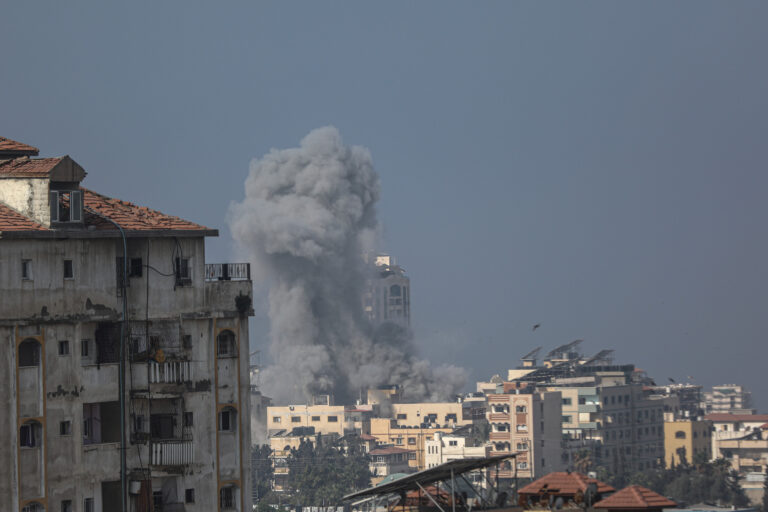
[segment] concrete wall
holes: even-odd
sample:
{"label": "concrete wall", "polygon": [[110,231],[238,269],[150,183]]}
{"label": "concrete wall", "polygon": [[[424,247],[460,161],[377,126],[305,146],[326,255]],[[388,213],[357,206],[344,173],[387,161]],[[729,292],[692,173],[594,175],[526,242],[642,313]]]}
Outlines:
{"label": "concrete wall", "polygon": [[4,203],[14,209],[26,216],[45,226],[50,226],[49,185],[49,178],[7,178],[2,180],[2,186],[0,186],[0,202]]}

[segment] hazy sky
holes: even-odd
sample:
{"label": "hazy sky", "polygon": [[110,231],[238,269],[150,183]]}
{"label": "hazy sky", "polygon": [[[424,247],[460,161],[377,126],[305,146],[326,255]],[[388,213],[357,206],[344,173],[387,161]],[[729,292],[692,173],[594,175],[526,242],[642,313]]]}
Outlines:
{"label": "hazy sky", "polygon": [[[483,379],[517,364],[519,356],[539,345],[549,347],[583,337],[587,353],[614,347],[618,362],[633,362],[661,382],[670,377],[709,385],[736,381],[751,387],[762,410],[768,409],[768,394],[762,385],[768,354],[768,240],[766,234],[768,179],[768,4],[757,2],[440,2],[21,2],[1,8],[0,45],[2,49],[0,135],[39,146],[43,156],[69,154],[88,170],[87,187],[221,229],[221,237],[208,241],[208,262],[231,261],[236,258],[225,220],[230,202],[242,199],[250,160],[274,148],[295,146],[311,129],[329,124],[338,127],[346,142],[369,147],[383,184],[379,215],[385,227],[386,251],[395,254],[412,279],[414,328],[424,356],[469,367],[473,379]],[[251,345],[265,349],[266,318],[260,302]]]}

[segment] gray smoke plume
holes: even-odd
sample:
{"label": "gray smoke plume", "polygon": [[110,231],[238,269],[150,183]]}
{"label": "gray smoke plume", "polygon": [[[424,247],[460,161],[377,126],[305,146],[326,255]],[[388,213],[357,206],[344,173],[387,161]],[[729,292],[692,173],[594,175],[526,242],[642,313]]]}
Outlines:
{"label": "gray smoke plume", "polygon": [[317,394],[332,394],[338,403],[351,403],[361,390],[374,386],[391,383],[402,384],[407,398],[437,400],[450,398],[465,383],[465,371],[454,366],[435,368],[419,358],[407,333],[397,329],[373,329],[363,314],[361,301],[366,277],[362,254],[371,248],[378,229],[375,208],[379,195],[379,183],[368,149],[345,145],[335,127],[323,127],[310,132],[297,148],[272,150],[262,158],[252,162],[245,186],[246,198],[230,208],[230,226],[234,239],[249,255],[256,268],[270,281],[269,304],[271,351],[274,363],[261,372],[262,391],[279,403],[303,401]]}

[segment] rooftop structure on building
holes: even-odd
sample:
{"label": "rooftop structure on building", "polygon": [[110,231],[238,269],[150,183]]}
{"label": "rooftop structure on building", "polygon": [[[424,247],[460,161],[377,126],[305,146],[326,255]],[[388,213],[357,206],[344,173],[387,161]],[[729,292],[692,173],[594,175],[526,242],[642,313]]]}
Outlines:
{"label": "rooftop structure on building", "polygon": [[205,237],[218,235],[215,229],[83,188],[86,171],[71,157],[36,158],[38,148],[0,137],[0,289],[4,290],[0,320],[0,358],[6,365],[0,376],[0,401],[8,406],[0,435],[0,510],[65,510],[68,504],[81,504],[85,510],[120,510],[123,503],[136,512],[183,507],[188,511],[250,510],[250,390],[248,357],[248,316],[252,315],[252,288],[248,264],[206,264]]}
{"label": "rooftop structure on building", "polygon": [[640,512],[645,511],[659,511],[665,508],[673,508],[677,507],[677,503],[647,488],[637,485],[631,485],[601,500],[592,506],[596,509],[627,511],[627,512],[634,511]]}

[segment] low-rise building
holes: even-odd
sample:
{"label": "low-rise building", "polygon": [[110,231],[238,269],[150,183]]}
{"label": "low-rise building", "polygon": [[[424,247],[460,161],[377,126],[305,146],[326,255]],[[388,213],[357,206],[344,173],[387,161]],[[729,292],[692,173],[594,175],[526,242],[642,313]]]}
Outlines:
{"label": "low-rise building", "polygon": [[665,465],[669,468],[679,465],[691,464],[698,460],[709,461],[712,457],[712,442],[713,426],[711,421],[703,420],[682,419],[664,422],[664,429]]}
{"label": "low-rise building", "polygon": [[365,406],[356,406],[352,407],[340,405],[304,405],[274,406],[267,407],[267,429],[268,433],[275,431],[285,430],[289,431],[296,427],[312,427],[317,433],[326,434],[335,434],[339,436],[352,433],[370,433],[370,418],[373,413],[372,409]]}
{"label": "low-rise building", "polygon": [[390,446],[384,446],[371,450],[369,454],[371,460],[369,466],[372,476],[371,481],[371,485],[375,486],[388,476],[397,473],[412,473],[414,470],[409,463],[409,456],[412,452],[411,450]]}
{"label": "low-rise building", "polygon": [[410,467],[416,470],[423,470],[426,466],[426,451],[425,442],[433,439],[436,433],[450,433],[455,429],[450,426],[437,427],[421,426],[398,425],[396,420],[387,418],[372,418],[370,424],[370,434],[377,439],[379,445],[390,445],[409,450],[407,456]]}
{"label": "low-rise building", "polygon": [[480,458],[489,456],[490,452],[490,445],[486,444],[479,446],[467,446],[467,438],[460,436],[438,433],[434,433],[433,439],[425,441],[426,454],[425,455],[425,462],[426,468],[431,468],[452,460],[470,458]]}
{"label": "low-rise building", "polygon": [[762,501],[765,482],[768,475],[768,424],[765,424],[738,438],[722,439],[716,444],[720,455],[731,464],[731,469],[738,472],[740,476],[739,483],[753,504]]}

